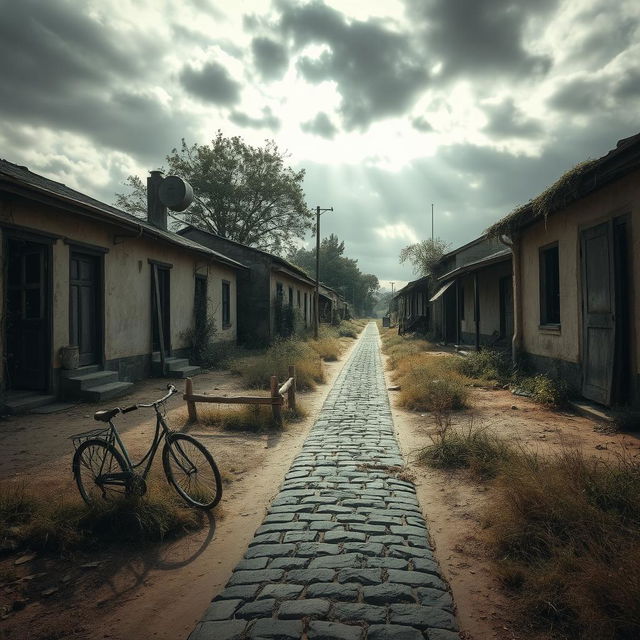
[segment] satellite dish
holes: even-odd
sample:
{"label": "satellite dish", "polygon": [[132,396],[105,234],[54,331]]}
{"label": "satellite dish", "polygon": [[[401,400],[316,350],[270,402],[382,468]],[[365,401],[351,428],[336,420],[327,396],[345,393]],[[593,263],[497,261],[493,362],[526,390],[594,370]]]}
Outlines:
{"label": "satellite dish", "polygon": [[194,197],[191,185],[179,176],[166,176],[159,185],[158,194],[160,200],[165,206],[174,211],[184,211],[193,201]]}

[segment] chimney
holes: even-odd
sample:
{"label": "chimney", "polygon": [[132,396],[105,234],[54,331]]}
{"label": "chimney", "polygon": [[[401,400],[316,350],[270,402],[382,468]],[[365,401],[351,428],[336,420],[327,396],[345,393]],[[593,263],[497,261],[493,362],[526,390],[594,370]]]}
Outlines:
{"label": "chimney", "polygon": [[161,201],[159,197],[159,188],[164,178],[163,173],[158,170],[152,170],[147,180],[147,219],[150,224],[162,230],[167,230],[167,207]]}

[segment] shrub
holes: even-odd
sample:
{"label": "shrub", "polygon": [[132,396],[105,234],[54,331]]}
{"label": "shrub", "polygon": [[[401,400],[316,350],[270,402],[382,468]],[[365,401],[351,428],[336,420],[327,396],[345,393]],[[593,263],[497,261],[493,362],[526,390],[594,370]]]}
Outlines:
{"label": "shrub", "polygon": [[464,408],[467,404],[469,392],[466,379],[455,370],[455,358],[451,357],[434,356],[426,354],[418,354],[405,357],[400,363],[395,376],[401,387],[399,398],[400,405],[413,410],[440,412]]}
{"label": "shrub", "polygon": [[508,354],[498,351],[486,349],[471,352],[458,361],[458,370],[464,375],[470,378],[489,380],[496,380],[501,382],[505,382],[509,381],[512,371],[511,363]]}
{"label": "shrub", "polygon": [[321,360],[316,351],[307,343],[293,339],[278,339],[263,353],[239,358],[232,363],[231,369],[243,376],[249,386],[257,388],[269,388],[271,375],[276,375],[280,384],[288,378],[288,366],[293,364],[296,368],[297,389],[301,390],[314,389],[317,383],[324,382],[324,375]]}
{"label": "shrub", "polygon": [[533,376],[521,378],[516,385],[518,389],[530,395],[534,401],[545,406],[552,407],[560,407],[566,403],[568,395],[568,386],[564,380],[556,379],[544,374],[538,374]]}
{"label": "shrub", "polygon": [[354,321],[346,320],[342,320],[338,326],[338,333],[340,337],[357,338],[358,334],[362,330],[362,326],[357,325]]}
{"label": "shrub", "polygon": [[[230,431],[244,431],[257,432],[278,430],[282,427],[274,421],[271,407],[266,405],[245,405],[240,407],[226,407],[204,408],[198,410],[198,423],[201,425],[218,427]],[[283,408],[282,416],[284,425],[295,422],[307,416],[307,411],[298,401],[295,412],[288,408]]]}

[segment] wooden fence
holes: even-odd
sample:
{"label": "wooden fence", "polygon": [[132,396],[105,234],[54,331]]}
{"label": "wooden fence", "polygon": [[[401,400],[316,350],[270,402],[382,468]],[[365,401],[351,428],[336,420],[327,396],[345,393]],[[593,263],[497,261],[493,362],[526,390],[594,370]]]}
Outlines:
{"label": "wooden fence", "polygon": [[185,392],[183,397],[187,405],[189,422],[197,422],[197,412],[196,403],[235,404],[258,404],[271,405],[274,420],[278,425],[282,425],[282,406],[286,403],[290,410],[296,410],[296,389],[295,366],[291,365],[288,368],[289,377],[282,386],[278,387],[277,376],[271,376],[270,385],[270,396],[238,396],[234,397],[220,396],[213,396],[193,393],[193,382],[191,378],[185,378]]}

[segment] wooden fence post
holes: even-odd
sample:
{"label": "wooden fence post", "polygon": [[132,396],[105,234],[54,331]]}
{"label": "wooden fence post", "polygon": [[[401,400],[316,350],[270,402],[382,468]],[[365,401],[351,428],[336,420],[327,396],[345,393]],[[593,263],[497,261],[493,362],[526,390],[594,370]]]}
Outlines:
{"label": "wooden fence post", "polygon": [[[197,415],[196,404],[193,400],[187,399],[186,402],[187,402],[188,416],[189,422],[197,422]],[[185,395],[188,398],[193,395],[193,384],[191,378],[187,377],[185,381]]]}
{"label": "wooden fence post", "polygon": [[293,381],[288,391],[288,400],[289,410],[295,414],[296,408],[296,380],[295,365],[289,365],[288,370],[289,378],[293,378]]}
{"label": "wooden fence post", "polygon": [[282,412],[281,397],[279,393],[278,381],[276,376],[271,376],[271,386],[272,410],[273,418],[277,425],[282,426]]}

